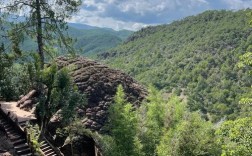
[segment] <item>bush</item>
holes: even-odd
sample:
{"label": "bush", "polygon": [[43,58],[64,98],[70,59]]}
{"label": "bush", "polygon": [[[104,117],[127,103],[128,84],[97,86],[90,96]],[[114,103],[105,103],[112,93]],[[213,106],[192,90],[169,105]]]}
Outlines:
{"label": "bush", "polygon": [[18,99],[20,95],[26,94],[31,88],[31,84],[29,80],[29,75],[27,71],[27,66],[25,65],[17,64],[13,64],[13,65],[2,68],[2,71],[0,79],[0,97],[8,101],[12,100],[16,100]]}

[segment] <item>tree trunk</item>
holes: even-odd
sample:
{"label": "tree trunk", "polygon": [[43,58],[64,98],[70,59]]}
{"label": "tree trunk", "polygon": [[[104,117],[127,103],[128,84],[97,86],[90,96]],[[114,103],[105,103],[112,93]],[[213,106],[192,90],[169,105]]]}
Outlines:
{"label": "tree trunk", "polygon": [[36,0],[36,12],[37,18],[36,16],[37,25],[36,34],[37,32],[37,37],[38,51],[40,59],[41,67],[42,70],[44,67],[44,58],[43,43],[43,38],[42,33],[43,35],[42,29],[42,25],[41,10],[41,5],[40,0]]}
{"label": "tree trunk", "polygon": [[48,88],[47,97],[46,96],[45,107],[44,105],[45,110],[43,111],[45,111],[45,115],[43,116],[41,129],[42,133],[46,134],[45,133],[51,116],[50,114],[51,114],[49,109],[49,105],[51,97],[51,93],[52,89],[50,88]]}

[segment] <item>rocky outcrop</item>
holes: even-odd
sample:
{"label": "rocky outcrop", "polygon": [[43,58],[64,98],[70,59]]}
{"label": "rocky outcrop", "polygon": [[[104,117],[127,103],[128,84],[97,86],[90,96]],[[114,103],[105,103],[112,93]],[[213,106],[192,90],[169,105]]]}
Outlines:
{"label": "rocky outcrop", "polygon": [[[109,106],[113,103],[113,99],[117,88],[120,83],[123,86],[125,93],[127,101],[131,103],[136,106],[146,97],[147,91],[138,83],[134,79],[128,75],[118,70],[112,69],[106,66],[92,60],[82,57],[72,58],[60,57],[56,59],[56,62],[60,68],[66,67],[70,69],[70,74],[72,77],[74,82],[77,86],[80,92],[86,95],[88,103],[85,110],[79,109],[77,110],[80,115],[86,116],[86,118],[82,121],[86,128],[97,131],[101,130],[107,118]],[[24,110],[31,111],[37,101],[37,91],[33,90],[21,98],[18,102],[17,106]],[[60,121],[55,117],[51,121],[51,128],[55,130],[54,126],[59,124]]]}
{"label": "rocky outcrop", "polygon": [[21,107],[19,108],[27,111],[31,110],[35,103],[37,102],[37,97],[36,99],[37,94],[36,90],[31,90],[27,95],[23,96],[21,96],[19,101],[18,101],[16,106],[19,107]]}
{"label": "rocky outcrop", "polygon": [[120,84],[123,86],[125,93],[127,101],[131,102],[135,106],[139,105],[140,103],[145,97],[147,93],[145,89],[130,76],[118,70],[112,69],[106,66],[96,62],[83,57],[72,58],[60,57],[55,60],[60,68],[64,67],[68,67],[72,69],[71,73],[70,73],[75,83],[83,94],[86,94],[88,100],[88,104],[85,110],[77,110],[85,114],[87,118],[83,122],[86,127],[97,131],[101,129],[105,122],[107,117],[107,111],[112,102],[118,86]]}

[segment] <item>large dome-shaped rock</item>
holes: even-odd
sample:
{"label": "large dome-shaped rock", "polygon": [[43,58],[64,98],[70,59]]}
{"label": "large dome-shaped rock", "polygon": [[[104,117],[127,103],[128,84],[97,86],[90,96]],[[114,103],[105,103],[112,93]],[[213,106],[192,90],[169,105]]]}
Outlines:
{"label": "large dome-shaped rock", "polygon": [[118,70],[112,69],[106,66],[86,58],[82,57],[72,58],[60,57],[55,60],[60,68],[64,67],[68,67],[72,69],[70,73],[75,83],[78,87],[81,93],[86,94],[88,100],[88,104],[85,110],[79,110],[79,112],[83,111],[82,113],[86,115],[87,118],[84,121],[84,125],[92,130],[99,130],[103,126],[105,121],[107,117],[107,111],[110,105],[113,101],[113,98],[116,92],[116,90],[119,84],[123,86],[127,101],[128,101],[135,105],[135,106],[139,105],[141,101],[146,97],[147,91],[138,83],[134,79],[128,75]]}
{"label": "large dome-shaped rock", "polygon": [[[136,82],[133,78],[119,70],[112,69],[106,66],[92,60],[82,57],[71,58],[65,57],[60,57],[55,60],[59,68],[66,67],[70,69],[70,75],[77,86],[80,92],[86,95],[88,103],[85,110],[79,109],[77,110],[79,114],[86,116],[83,122],[86,128],[93,130],[99,131],[103,126],[107,118],[109,106],[113,103],[113,99],[116,93],[117,88],[120,83],[123,86],[126,97],[126,100],[136,106],[144,99],[147,94],[146,89]],[[17,106],[24,110],[31,111],[37,101],[36,95],[38,96],[36,91],[32,90],[31,92],[21,98],[18,102]],[[54,125],[60,125],[60,120],[55,120],[58,118],[53,117],[49,125],[49,129],[55,132],[57,126]]]}

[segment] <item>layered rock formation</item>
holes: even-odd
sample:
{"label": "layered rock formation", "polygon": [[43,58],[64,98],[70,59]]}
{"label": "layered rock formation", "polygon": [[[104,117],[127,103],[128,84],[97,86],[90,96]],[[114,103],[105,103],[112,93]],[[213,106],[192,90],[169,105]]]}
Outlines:
{"label": "layered rock formation", "polygon": [[[96,62],[83,57],[72,58],[60,57],[56,59],[56,63],[58,64],[59,68],[67,67],[71,69],[70,75],[71,75],[80,92],[86,95],[88,101],[88,105],[86,106],[85,110],[78,110],[79,113],[85,115],[86,117],[83,122],[86,128],[97,131],[101,130],[106,120],[109,106],[113,103],[113,98],[116,92],[116,90],[119,84],[123,86],[127,100],[135,106],[139,105],[141,101],[146,97],[147,91],[138,83],[132,78],[126,74],[118,70],[112,69],[106,66]],[[31,110],[36,100],[36,91],[32,91],[25,96],[18,102],[18,106],[22,109],[27,110]]]}
{"label": "layered rock formation", "polygon": [[60,57],[55,60],[60,68],[64,67],[68,67],[72,68],[71,75],[75,83],[83,94],[86,94],[88,100],[88,104],[85,111],[83,110],[87,118],[83,122],[86,127],[97,131],[101,129],[105,122],[107,117],[107,111],[112,102],[118,86],[120,83],[123,87],[126,95],[127,100],[136,106],[140,104],[140,103],[145,97],[147,93],[145,89],[131,77],[121,71],[109,68],[106,66],[96,62],[83,57],[71,58]]}

